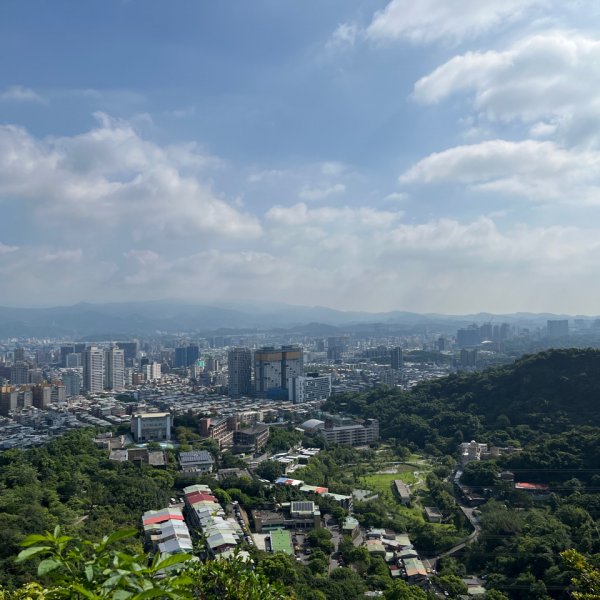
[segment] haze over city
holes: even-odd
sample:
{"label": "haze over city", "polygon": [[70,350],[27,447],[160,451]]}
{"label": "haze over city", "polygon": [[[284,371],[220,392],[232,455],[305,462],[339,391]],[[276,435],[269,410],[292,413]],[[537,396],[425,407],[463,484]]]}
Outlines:
{"label": "haze over city", "polygon": [[598,226],[599,184],[600,48],[597,3],[524,0],[371,1],[355,0],[288,3],[259,0],[233,3],[183,2],[176,4],[128,2],[5,2],[0,9],[0,51],[5,58],[0,76],[0,248],[1,306],[32,306],[170,298],[207,304],[234,298],[368,311],[401,310],[452,314],[529,311],[597,315],[600,231]]}

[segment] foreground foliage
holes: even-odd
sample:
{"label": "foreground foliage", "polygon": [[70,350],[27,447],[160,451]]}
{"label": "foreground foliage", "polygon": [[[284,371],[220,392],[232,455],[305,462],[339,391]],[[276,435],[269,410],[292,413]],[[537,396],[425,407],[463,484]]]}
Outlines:
{"label": "foreground foliage", "polygon": [[136,530],[123,530],[103,538],[101,542],[82,541],[63,534],[57,526],[53,533],[28,536],[21,545],[27,547],[18,555],[17,562],[41,559],[37,567],[37,576],[45,582],[44,588],[38,583],[28,584],[17,590],[0,592],[0,600],[48,599],[52,600],[64,598],[95,600],[142,600],[153,598],[180,600],[194,599],[209,600],[282,600],[286,597],[277,586],[270,584],[262,574],[256,572],[248,565],[238,559],[214,561],[202,563],[189,554],[164,555],[156,554],[151,562],[146,554],[132,554],[115,549],[115,543],[136,534]]}

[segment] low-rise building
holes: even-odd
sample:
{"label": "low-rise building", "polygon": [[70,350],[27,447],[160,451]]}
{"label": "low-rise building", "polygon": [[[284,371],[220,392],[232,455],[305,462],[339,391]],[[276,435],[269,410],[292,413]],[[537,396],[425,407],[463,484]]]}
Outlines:
{"label": "low-rise building", "polygon": [[236,430],[233,435],[234,444],[237,450],[241,452],[246,452],[257,453],[264,448],[269,438],[269,426],[264,424],[257,424],[252,427],[243,429]]}
{"label": "low-rise building", "polygon": [[199,451],[179,452],[179,463],[182,471],[194,473],[208,473],[212,472],[214,465],[214,459],[208,451],[204,450],[197,450]]}
{"label": "low-rise building", "polygon": [[364,424],[342,425],[336,426],[330,423],[326,423],[324,428],[320,430],[320,434],[324,437],[327,442],[354,446],[367,445],[379,440],[379,422],[374,419],[367,419]]}
{"label": "low-rise building", "polygon": [[411,498],[410,491],[408,487],[405,483],[400,480],[394,480],[393,484],[393,488],[399,500],[406,506],[410,506],[411,502]]}
{"label": "low-rise building", "polygon": [[428,521],[432,523],[441,523],[443,516],[439,509],[436,507],[425,507],[424,509],[425,515]]}
{"label": "low-rise building", "polygon": [[171,437],[172,415],[167,412],[159,412],[155,413],[139,413],[132,415],[131,422],[131,432],[136,442],[169,441]]}

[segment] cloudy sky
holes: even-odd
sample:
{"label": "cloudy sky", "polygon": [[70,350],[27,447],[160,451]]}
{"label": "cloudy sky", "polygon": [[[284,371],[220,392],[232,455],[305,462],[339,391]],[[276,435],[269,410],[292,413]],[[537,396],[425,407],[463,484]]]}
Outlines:
{"label": "cloudy sky", "polygon": [[154,2],[131,0],[95,2],[6,0],[0,6],[0,305],[27,306],[164,298],[209,302],[225,299],[265,300],[348,309],[434,311],[443,313],[541,311],[598,314],[600,291],[600,5],[597,1],[509,0],[258,0]]}

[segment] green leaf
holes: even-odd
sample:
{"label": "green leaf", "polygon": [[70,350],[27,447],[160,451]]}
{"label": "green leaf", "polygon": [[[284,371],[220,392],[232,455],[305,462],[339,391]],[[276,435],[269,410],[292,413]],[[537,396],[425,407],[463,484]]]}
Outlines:
{"label": "green leaf", "polygon": [[22,541],[20,545],[24,547],[27,547],[39,542],[48,542],[47,536],[37,534],[33,534],[28,536]]}
{"label": "green leaf", "polygon": [[54,559],[44,559],[38,566],[37,572],[38,576],[42,576],[47,574],[52,571],[55,570],[61,566],[61,562]]}
{"label": "green leaf", "polygon": [[34,546],[36,547],[31,547],[21,551],[17,557],[15,562],[19,563],[29,559],[34,556],[40,554],[40,553],[49,551],[51,549],[47,546]]}
{"label": "green leaf", "polygon": [[123,578],[125,576],[121,573],[117,573],[117,574],[112,576],[105,580],[102,584],[102,588],[107,589],[111,589],[118,585]]}
{"label": "green leaf", "polygon": [[124,530],[116,531],[106,538],[105,543],[106,545],[110,545],[119,540],[127,538],[136,536],[138,532],[137,533],[137,529],[126,529]]}
{"label": "green leaf", "polygon": [[161,560],[153,566],[153,570],[158,571],[169,567],[173,565],[188,561],[193,557],[189,554],[174,554],[176,555],[171,555]]}
{"label": "green leaf", "polygon": [[88,582],[92,582],[94,575],[93,567],[91,565],[87,565],[85,568],[85,575]]}
{"label": "green leaf", "polygon": [[112,596],[112,600],[127,600],[132,597],[133,593],[126,590],[116,590]]}
{"label": "green leaf", "polygon": [[73,584],[71,587],[72,590],[77,592],[86,598],[90,600],[98,600],[100,597],[85,588],[79,584]]}
{"label": "green leaf", "polygon": [[[135,595],[135,600],[144,600],[148,598],[158,598],[173,597],[173,594],[169,592],[162,589],[157,588],[153,588],[140,593]],[[182,599],[186,597],[191,597],[191,595],[188,596],[180,594],[177,594],[176,598]]]}
{"label": "green leaf", "polygon": [[54,532],[53,534],[55,538],[58,538],[60,535],[61,529],[59,525],[58,525],[54,528]]}

